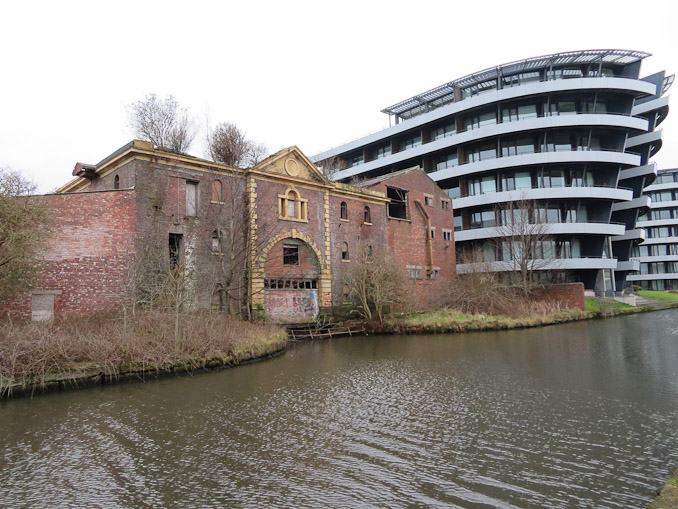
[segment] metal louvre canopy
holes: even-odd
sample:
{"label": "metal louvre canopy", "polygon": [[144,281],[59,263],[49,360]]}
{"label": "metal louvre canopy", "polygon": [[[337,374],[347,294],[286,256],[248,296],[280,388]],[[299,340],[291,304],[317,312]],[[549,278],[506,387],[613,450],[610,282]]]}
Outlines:
{"label": "metal louvre canopy", "polygon": [[608,49],[604,50],[588,50],[559,53],[526,59],[512,62],[480,71],[447,83],[380,110],[390,115],[397,115],[405,119],[426,111],[428,106],[438,107],[447,103],[454,102],[454,87],[464,88],[497,79],[500,76],[508,76],[555,66],[578,65],[601,62],[605,64],[627,65],[651,56],[649,53],[630,50],[623,50]]}

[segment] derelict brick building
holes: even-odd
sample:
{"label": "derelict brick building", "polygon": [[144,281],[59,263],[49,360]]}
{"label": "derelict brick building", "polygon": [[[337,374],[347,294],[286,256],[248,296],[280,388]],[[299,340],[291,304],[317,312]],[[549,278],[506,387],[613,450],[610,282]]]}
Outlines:
{"label": "derelict brick building", "polygon": [[187,282],[188,305],[198,309],[243,310],[246,306],[272,320],[288,322],[312,319],[320,309],[343,305],[348,300],[343,276],[362,248],[377,253],[392,251],[398,263],[408,274],[419,304],[423,306],[455,277],[453,214],[449,197],[424,173],[416,168],[358,187],[329,181],[296,147],[282,150],[250,169],[241,169],[154,148],[149,142],[133,141],[94,165],[78,163],[73,172],[75,178],[52,195],[34,198],[47,200],[52,211],[52,234],[41,255],[44,261],[42,280],[22,298],[6,305],[14,315],[39,319],[106,312],[118,308],[132,295],[152,292],[155,277],[168,267],[184,267]]}

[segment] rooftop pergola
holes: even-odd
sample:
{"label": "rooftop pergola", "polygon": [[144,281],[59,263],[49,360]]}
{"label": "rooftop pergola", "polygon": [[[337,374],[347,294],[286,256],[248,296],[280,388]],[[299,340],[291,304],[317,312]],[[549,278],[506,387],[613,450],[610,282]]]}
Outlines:
{"label": "rooftop pergola", "polygon": [[381,110],[384,113],[406,119],[419,113],[428,106],[436,107],[454,101],[454,88],[464,88],[496,79],[501,76],[508,76],[526,72],[531,72],[546,68],[595,63],[622,65],[627,65],[651,56],[650,53],[628,50],[603,49],[605,50],[589,50],[558,53],[516,61],[483,70],[452,81],[417,95]]}

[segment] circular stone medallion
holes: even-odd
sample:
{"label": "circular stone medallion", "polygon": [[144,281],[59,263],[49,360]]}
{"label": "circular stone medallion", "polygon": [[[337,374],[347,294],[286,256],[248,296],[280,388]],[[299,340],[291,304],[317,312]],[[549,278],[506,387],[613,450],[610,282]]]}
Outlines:
{"label": "circular stone medallion", "polygon": [[297,176],[299,173],[299,166],[296,160],[290,158],[285,161],[284,166],[287,173],[291,176]]}

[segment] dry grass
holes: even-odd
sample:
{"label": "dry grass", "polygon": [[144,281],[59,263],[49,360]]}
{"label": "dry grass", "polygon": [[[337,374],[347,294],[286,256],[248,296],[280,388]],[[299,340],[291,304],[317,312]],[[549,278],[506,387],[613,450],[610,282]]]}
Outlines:
{"label": "dry grass", "polygon": [[211,361],[236,362],[278,351],[285,344],[285,330],[275,326],[249,323],[218,313],[192,313],[181,316],[179,341],[175,341],[174,320],[172,315],[157,311],[145,311],[130,319],[125,327],[122,317],[115,315],[64,320],[51,323],[13,323],[9,321],[0,322],[0,396],[9,395],[14,385],[41,385],[56,375],[62,378],[89,370],[95,370],[114,376],[128,370],[163,369],[179,365],[185,369],[202,367]]}

